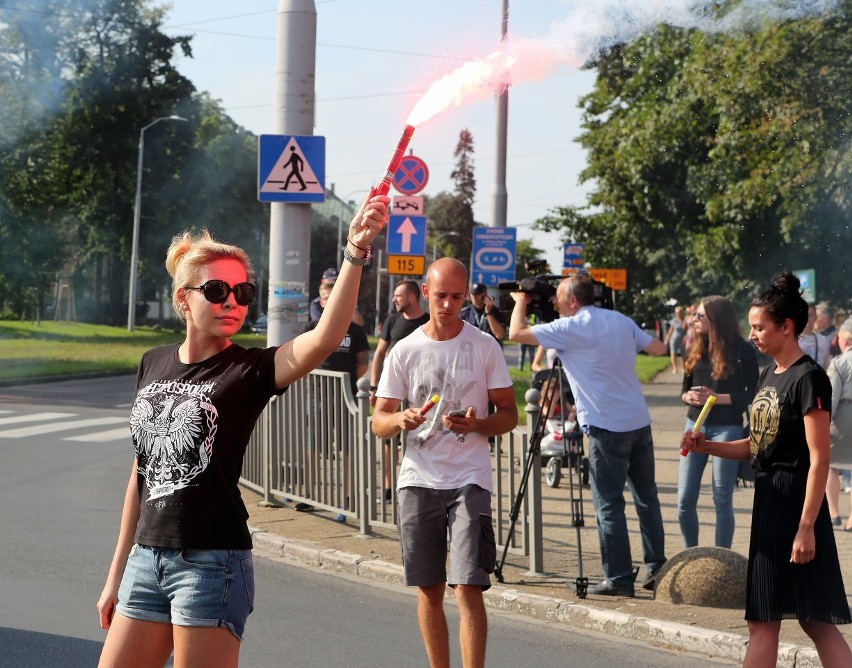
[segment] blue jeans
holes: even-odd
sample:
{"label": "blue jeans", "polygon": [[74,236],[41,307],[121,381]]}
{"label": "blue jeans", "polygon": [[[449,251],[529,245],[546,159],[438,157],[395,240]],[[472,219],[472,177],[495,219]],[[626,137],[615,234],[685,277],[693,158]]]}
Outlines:
{"label": "blue jeans", "polygon": [[653,574],[665,563],[665,535],[655,479],[655,464],[651,426],[637,430],[626,432],[614,432],[595,427],[589,427],[589,457],[592,494],[596,513],[603,566],[605,576],[619,586],[632,585],[634,580],[631,551],[625,513],[624,486],[626,482],[631,490],[640,525],[644,562]]}
{"label": "blue jeans", "polygon": [[[687,456],[681,457],[679,467],[677,504],[679,522],[685,548],[697,546],[699,542],[699,525],[697,507],[702,478],[709,455],[690,452]],[[739,461],[720,457],[712,457],[712,491],[716,514],[715,545],[719,547],[731,548],[735,525],[735,521],[732,498],[736,483]],[[745,438],[745,429],[740,425],[705,425],[703,431],[709,440],[730,441]],[[685,431],[691,430],[695,422],[687,420]]]}
{"label": "blue jeans", "polygon": [[523,370],[525,363],[525,358],[529,358],[531,364],[534,357],[535,350],[535,346],[528,344],[519,344],[518,365],[518,370]]}

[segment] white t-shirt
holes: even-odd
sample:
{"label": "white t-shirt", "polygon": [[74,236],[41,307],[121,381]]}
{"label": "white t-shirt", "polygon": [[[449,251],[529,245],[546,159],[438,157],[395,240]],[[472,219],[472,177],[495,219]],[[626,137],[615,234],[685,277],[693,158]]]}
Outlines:
{"label": "white t-shirt", "polygon": [[447,341],[433,341],[420,328],[398,343],[388,354],[376,393],[378,397],[408,400],[411,406],[420,407],[436,394],[441,397],[440,404],[426,415],[428,421],[408,434],[408,445],[402,463],[397,485],[399,489],[411,486],[439,489],[456,489],[469,484],[475,484],[489,491],[493,488],[488,438],[478,433],[466,434],[464,442],[442,425],[441,417],[451,410],[473,406],[480,417],[488,415],[488,390],[513,386],[502,350],[496,340],[465,322],[459,336]]}

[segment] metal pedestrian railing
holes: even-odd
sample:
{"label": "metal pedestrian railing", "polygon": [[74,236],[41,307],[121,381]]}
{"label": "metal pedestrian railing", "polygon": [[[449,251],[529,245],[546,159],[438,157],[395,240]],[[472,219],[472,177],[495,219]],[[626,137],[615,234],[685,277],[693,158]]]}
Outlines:
{"label": "metal pedestrian railing", "polygon": [[[359,380],[357,397],[353,397],[347,373],[315,370],[289,387],[283,395],[273,398],[259,418],[245,453],[241,484],[263,496],[265,502],[275,504],[285,500],[337,513],[356,524],[363,535],[371,535],[373,527],[394,528],[397,520],[395,484],[388,500],[385,494],[385,473],[389,471],[394,484],[398,465],[406,446],[406,434],[388,443],[372,434],[367,378]],[[495,439],[492,458],[495,533],[501,549],[509,532],[510,516],[520,484],[532,428],[540,409],[538,390],[527,392],[527,425]],[[543,574],[543,549],[540,474],[529,478],[509,551],[529,560],[529,573]],[[536,452],[534,470],[540,470],[539,456]]]}

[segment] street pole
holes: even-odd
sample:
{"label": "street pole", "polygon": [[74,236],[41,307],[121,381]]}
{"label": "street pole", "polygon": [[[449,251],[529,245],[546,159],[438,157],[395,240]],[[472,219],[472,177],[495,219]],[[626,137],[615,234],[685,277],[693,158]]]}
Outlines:
{"label": "street pole", "polygon": [[[314,0],[279,0],[277,28],[274,110],[274,123],[275,135],[313,136],[315,112],[315,76],[317,15]],[[271,205],[269,243],[268,346],[279,345],[295,337],[306,323],[299,321],[300,311],[308,309],[308,286],[310,255],[311,203],[273,203]]]}
{"label": "street pole", "polygon": [[132,236],[131,262],[128,295],[128,331],[133,332],[135,328],[135,308],[137,296],[138,268],[138,252],[140,229],[142,190],[142,182],[144,147],[144,132],[161,121],[171,120],[187,122],[186,118],[176,115],[157,118],[140,130],[138,148],[137,175]]}
{"label": "street pole", "polygon": [[[494,204],[494,213],[493,226],[500,227],[507,227],[507,194],[506,181],[508,106],[508,84],[497,98],[496,172],[495,177],[495,187],[493,200]],[[509,0],[502,0],[501,27],[501,41],[506,39],[508,31]]]}
{"label": "street pole", "polygon": [[379,336],[379,332],[381,299],[381,274],[387,270],[382,268],[383,257],[383,253],[382,249],[378,249],[377,253],[376,276],[376,298],[375,305],[374,328],[374,335]]}

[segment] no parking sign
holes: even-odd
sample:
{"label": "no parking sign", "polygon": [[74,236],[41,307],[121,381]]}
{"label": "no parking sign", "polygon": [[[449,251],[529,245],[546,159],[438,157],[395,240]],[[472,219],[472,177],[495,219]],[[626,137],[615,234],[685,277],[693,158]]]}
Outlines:
{"label": "no parking sign", "polygon": [[426,186],[429,176],[429,170],[424,161],[419,157],[412,155],[403,157],[398,168],[393,177],[392,183],[396,190],[404,195],[413,195],[419,192]]}

